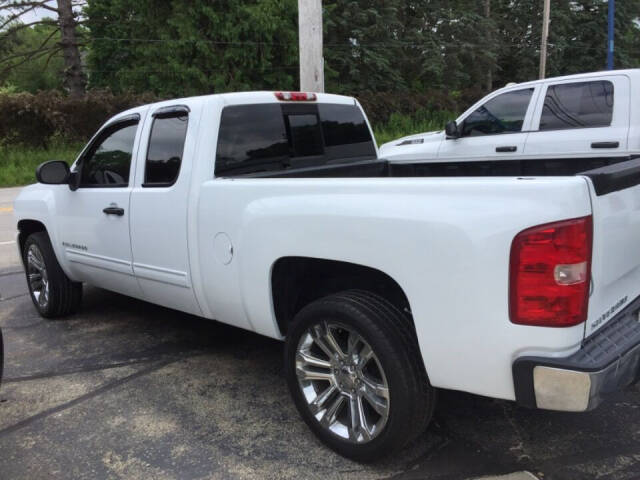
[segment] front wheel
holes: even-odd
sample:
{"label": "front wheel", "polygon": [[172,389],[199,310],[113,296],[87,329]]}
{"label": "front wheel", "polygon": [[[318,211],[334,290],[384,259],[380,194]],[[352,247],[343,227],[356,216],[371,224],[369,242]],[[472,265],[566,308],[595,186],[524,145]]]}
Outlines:
{"label": "front wheel", "polygon": [[80,305],[82,294],[82,284],[70,280],[59,265],[48,236],[46,232],[38,232],[30,235],[26,240],[23,249],[23,261],[30,295],[35,307],[42,316],[48,318],[58,317],[74,313]]}
{"label": "front wheel", "polygon": [[435,391],[430,385],[423,366],[416,339],[408,318],[383,298],[367,292],[353,290],[332,295],[310,303],[297,314],[288,336],[285,349],[285,367],[288,384],[296,406],[306,423],[325,444],[342,455],[360,461],[371,461],[396,451],[423,431],[431,417],[435,403]]}

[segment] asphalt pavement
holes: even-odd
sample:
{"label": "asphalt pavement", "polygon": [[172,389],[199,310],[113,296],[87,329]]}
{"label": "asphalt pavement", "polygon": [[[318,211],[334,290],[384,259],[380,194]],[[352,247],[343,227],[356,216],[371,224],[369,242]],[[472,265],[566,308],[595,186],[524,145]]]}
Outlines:
{"label": "asphalt pavement", "polygon": [[95,288],[86,287],[82,311],[66,319],[48,321],[39,317],[31,303],[15,247],[15,226],[11,210],[17,189],[0,189],[0,323],[5,339],[5,377],[0,388],[0,479],[9,479],[227,479],[426,479],[455,480],[511,474],[504,479],[629,480],[640,478],[640,390],[637,386],[616,395],[593,413],[575,414],[527,410],[506,402],[455,392],[441,392],[434,419],[428,430],[400,454],[371,465],[362,465],[342,458],[320,444],[301,421],[289,397],[282,371],[282,343],[247,332]]}

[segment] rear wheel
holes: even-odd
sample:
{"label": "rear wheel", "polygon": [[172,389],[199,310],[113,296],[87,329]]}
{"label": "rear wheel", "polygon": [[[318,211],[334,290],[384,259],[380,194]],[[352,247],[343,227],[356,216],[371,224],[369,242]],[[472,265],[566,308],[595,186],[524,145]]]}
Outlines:
{"label": "rear wheel", "polygon": [[340,454],[361,461],[371,461],[396,451],[423,431],[431,417],[435,403],[435,391],[430,385],[423,367],[416,340],[408,320],[399,310],[382,298],[367,292],[353,290],[332,295],[311,303],[298,313],[287,338],[285,353],[287,381],[295,403],[304,420],[322,441]]}
{"label": "rear wheel", "polygon": [[37,310],[43,317],[52,318],[67,315],[75,312],[80,305],[82,294],[82,284],[70,280],[59,265],[48,236],[46,232],[38,232],[30,235],[26,240],[23,249],[23,259],[30,296]]}

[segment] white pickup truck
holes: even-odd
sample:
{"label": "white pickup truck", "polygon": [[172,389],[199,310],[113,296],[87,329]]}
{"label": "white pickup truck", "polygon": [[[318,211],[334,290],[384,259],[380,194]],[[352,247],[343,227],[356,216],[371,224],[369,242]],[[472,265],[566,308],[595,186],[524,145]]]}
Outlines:
{"label": "white pickup truck", "polygon": [[[545,164],[547,174],[563,174],[568,158],[572,162],[580,162],[584,167],[601,165],[640,156],[640,109],[636,106],[640,101],[640,69],[581,74],[509,85],[488,95],[473,105],[457,119],[448,123],[444,131],[430,132],[407,136],[380,146],[380,156],[392,161],[443,162],[460,161],[475,162],[467,168],[482,169],[483,162],[502,161],[499,168],[517,167],[518,162],[534,160]],[[535,169],[538,174],[542,166],[538,164]]]}
{"label": "white pickup truck", "polygon": [[[640,159],[581,172],[579,163],[566,166],[564,176],[548,176],[546,171],[494,172],[490,169],[465,177],[455,162],[432,175],[419,164],[379,160],[369,125],[357,100],[343,96],[289,92],[256,92],[215,95],[169,101],[135,108],[109,119],[70,167],[58,160],[42,164],[35,173],[39,183],[24,188],[15,202],[18,243],[34,305],[45,318],[74,313],[80,304],[83,282],[285,341],[285,375],[294,401],[306,423],[327,445],[344,455],[364,462],[392,452],[423,431],[432,415],[437,387],[516,401],[526,407],[581,412],[595,407],[605,395],[635,382],[640,370]],[[629,105],[637,118],[640,103]]]}

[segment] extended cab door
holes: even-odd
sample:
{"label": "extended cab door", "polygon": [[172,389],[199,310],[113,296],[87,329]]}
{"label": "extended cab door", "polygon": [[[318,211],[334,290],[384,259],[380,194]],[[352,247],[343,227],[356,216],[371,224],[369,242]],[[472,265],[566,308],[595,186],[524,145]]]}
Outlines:
{"label": "extended cab door", "polygon": [[59,214],[59,234],[69,268],[76,278],[94,285],[133,296],[139,296],[139,289],[133,274],[129,233],[129,209],[130,187],[136,148],[139,142],[139,131],[140,115],[134,114],[118,118],[103,128],[93,139],[76,162],[74,170],[78,176],[78,187],[75,192],[65,188],[56,190],[56,203]]}
{"label": "extended cab door", "polygon": [[187,234],[187,218],[192,165],[197,144],[198,122],[201,108],[196,101],[189,105],[179,104],[152,107],[142,135],[143,140],[136,175],[135,185],[131,198],[131,236],[134,271],[145,299],[151,302],[202,316],[193,292],[189,262],[189,248]]}
{"label": "extended cab door", "polygon": [[556,158],[614,157],[626,154],[629,123],[629,77],[617,74],[575,80],[550,81],[544,85],[534,116],[532,131],[528,137],[525,148],[525,155],[529,158],[551,159]]}
{"label": "extended cab door", "polygon": [[522,155],[533,110],[536,87],[528,87],[501,93],[497,93],[491,96],[483,103],[465,116],[458,120],[458,129],[461,134],[460,138],[448,138],[442,142],[438,154],[438,161],[462,160],[475,158],[485,160],[511,160],[518,159]]}

